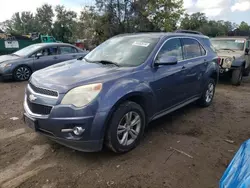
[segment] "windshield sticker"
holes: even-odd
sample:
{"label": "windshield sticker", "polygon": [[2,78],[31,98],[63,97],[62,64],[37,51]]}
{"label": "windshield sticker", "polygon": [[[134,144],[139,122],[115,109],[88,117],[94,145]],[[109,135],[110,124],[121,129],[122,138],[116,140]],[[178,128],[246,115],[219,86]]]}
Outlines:
{"label": "windshield sticker", "polygon": [[140,42],[135,41],[132,45],[136,46],[147,47],[151,44],[150,43]]}
{"label": "windshield sticker", "polygon": [[244,40],[235,40],[236,43],[244,43]]}

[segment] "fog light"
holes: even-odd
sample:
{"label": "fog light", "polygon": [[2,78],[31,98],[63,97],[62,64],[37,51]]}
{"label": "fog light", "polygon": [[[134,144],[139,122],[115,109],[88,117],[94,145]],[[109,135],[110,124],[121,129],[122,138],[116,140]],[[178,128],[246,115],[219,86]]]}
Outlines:
{"label": "fog light", "polygon": [[82,134],[82,133],[86,130],[81,127],[74,127],[73,129],[73,133],[78,136]]}

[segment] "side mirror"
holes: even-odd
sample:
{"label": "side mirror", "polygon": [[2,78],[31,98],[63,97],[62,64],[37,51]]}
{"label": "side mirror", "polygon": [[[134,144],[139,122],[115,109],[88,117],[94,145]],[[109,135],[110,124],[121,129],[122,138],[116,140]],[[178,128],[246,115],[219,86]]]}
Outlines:
{"label": "side mirror", "polygon": [[41,53],[37,53],[35,57],[38,59],[42,56],[44,55]]}
{"label": "side mirror", "polygon": [[246,48],[245,50],[245,54],[248,55],[249,53],[249,48]]}
{"label": "side mirror", "polygon": [[173,56],[163,56],[165,55],[162,56],[156,60],[155,65],[172,65],[177,64],[178,60],[177,57]]}

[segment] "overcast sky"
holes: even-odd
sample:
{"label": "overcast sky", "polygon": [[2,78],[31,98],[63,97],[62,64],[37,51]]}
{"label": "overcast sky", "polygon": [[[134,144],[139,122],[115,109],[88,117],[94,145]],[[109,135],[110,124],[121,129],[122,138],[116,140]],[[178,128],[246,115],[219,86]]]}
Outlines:
{"label": "overcast sky", "polygon": [[[186,8],[188,13],[192,13],[200,11],[205,13],[208,18],[217,20],[221,19],[238,23],[239,24],[242,20],[250,24],[250,0],[184,0],[184,7]],[[36,8],[40,6],[45,3],[50,4],[54,6],[59,4],[63,5],[69,9],[79,12],[84,5],[89,5],[94,4],[94,0],[4,0],[4,6],[2,2],[0,9],[0,22],[10,18],[15,12],[22,11],[30,11],[35,12]]]}

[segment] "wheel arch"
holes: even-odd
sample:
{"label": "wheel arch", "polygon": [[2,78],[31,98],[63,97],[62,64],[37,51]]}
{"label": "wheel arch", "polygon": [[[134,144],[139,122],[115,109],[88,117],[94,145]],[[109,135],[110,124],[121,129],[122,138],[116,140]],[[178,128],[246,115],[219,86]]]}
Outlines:
{"label": "wheel arch", "polygon": [[106,119],[105,126],[105,130],[107,127],[109,122],[112,117],[112,115],[114,112],[118,107],[119,106],[126,101],[131,101],[136,103],[141,106],[144,111],[146,117],[146,121],[148,121],[149,117],[152,116],[152,112],[153,113],[150,109],[150,103],[144,95],[140,92],[131,92],[133,93],[126,94],[126,95],[122,97],[118,100],[116,102],[113,106],[109,112],[108,117]]}

